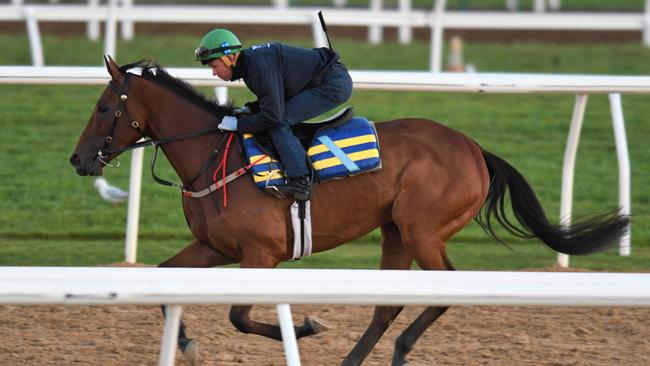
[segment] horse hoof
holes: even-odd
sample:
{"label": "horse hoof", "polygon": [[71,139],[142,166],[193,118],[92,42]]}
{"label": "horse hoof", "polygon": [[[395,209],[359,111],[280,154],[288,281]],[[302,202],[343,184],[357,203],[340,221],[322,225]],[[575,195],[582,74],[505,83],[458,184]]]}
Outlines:
{"label": "horse hoof", "polygon": [[188,343],[183,351],[183,354],[186,361],[189,365],[194,366],[198,366],[199,359],[198,352],[198,343],[196,340],[192,339]]}
{"label": "horse hoof", "polygon": [[331,326],[321,319],[311,315],[305,317],[305,323],[309,325],[313,330],[315,334],[323,332],[328,330],[331,329]]}

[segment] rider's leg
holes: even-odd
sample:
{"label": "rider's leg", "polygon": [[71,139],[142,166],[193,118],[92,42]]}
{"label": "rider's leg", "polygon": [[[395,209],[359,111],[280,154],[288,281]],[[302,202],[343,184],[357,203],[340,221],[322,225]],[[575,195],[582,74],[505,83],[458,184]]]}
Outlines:
{"label": "rider's leg", "polygon": [[285,103],[285,107],[283,123],[291,126],[327,112],[348,101],[352,93],[352,82],[348,72],[344,65],[335,63],[330,70],[323,74],[321,84],[304,90],[288,99]]}
{"label": "rider's leg", "polygon": [[281,124],[275,128],[270,130],[269,134],[276,148],[285,167],[289,185],[280,191],[288,195],[293,195],[295,199],[305,200],[309,198],[310,192],[310,182],[308,176],[308,170],[306,162],[306,153],[299,140],[291,132],[290,127],[296,124],[327,112],[347,101],[352,94],[352,83],[349,75],[343,64],[335,64],[330,71],[326,72],[320,85],[305,90],[292,97],[285,102],[285,113]]}

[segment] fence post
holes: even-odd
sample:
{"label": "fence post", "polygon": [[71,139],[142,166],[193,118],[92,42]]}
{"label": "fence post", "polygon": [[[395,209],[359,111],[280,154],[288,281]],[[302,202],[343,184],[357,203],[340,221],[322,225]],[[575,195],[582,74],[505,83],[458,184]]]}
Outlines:
{"label": "fence post", "polygon": [[143,165],[144,148],[137,148],[132,151],[132,156],[130,170],[129,191],[125,245],[125,262],[130,263],[136,263],[138,235],[139,227],[139,216],[141,196],[142,169]]}
{"label": "fence post", "polygon": [[176,341],[177,341],[181,315],[182,313],[182,307],[179,305],[165,305],[165,317],[163,335],[161,343],[161,349],[159,362],[159,366],[173,366],[175,359]]}
{"label": "fence post", "polygon": [[[89,20],[87,23],[87,37],[91,40],[95,41],[99,40],[100,34],[100,27],[99,20]],[[99,3],[99,0],[88,0],[88,9],[91,14],[97,11]]]}
{"label": "fence post", "polygon": [[650,0],[646,0],[645,5],[645,10],[643,13],[643,43],[646,47],[650,46]]}
{"label": "fence post", "polygon": [[116,6],[117,0],[109,0],[108,11],[108,16],[106,21],[105,34],[104,55],[111,55],[116,60],[116,28],[117,24],[116,15]]}
{"label": "fence post", "polygon": [[28,34],[30,45],[31,54],[32,62],[33,66],[44,66],[44,61],[43,52],[39,28],[37,20],[36,20],[34,8],[32,6],[28,6],[23,8]]}
{"label": "fence post", "polygon": [[288,4],[289,0],[273,0],[273,4],[277,11],[278,10],[283,10],[288,8]]}
{"label": "fence post", "polygon": [[534,0],[533,5],[533,11],[537,13],[543,13],[545,10],[545,0]]}
{"label": "fence post", "polygon": [[432,16],[433,23],[431,26],[431,44],[430,67],[431,72],[441,72],[441,65],[443,42],[444,39],[443,34],[444,30],[442,22],[446,4],[446,0],[436,0],[435,4],[434,13]]}
{"label": "fence post", "polygon": [[217,100],[220,105],[224,105],[228,103],[228,87],[222,86],[217,86],[219,87],[215,87],[215,95]]}
{"label": "fence post", "polygon": [[403,22],[400,26],[398,32],[398,37],[401,44],[407,44],[411,42],[412,38],[412,29],[410,26],[410,21],[407,17],[410,15],[412,8],[411,0],[399,0],[399,8],[400,14],[403,18]]}
{"label": "fence post", "polygon": [[549,0],[548,3],[549,9],[553,11],[559,11],[561,8],[561,0]]}
{"label": "fence post", "polygon": [[[609,94],[611,111],[619,169],[619,203],[622,215],[630,215],[631,211],[630,194],[631,189],[630,168],[630,163],[626,136],[621,98],[619,93]],[[627,233],[621,239],[619,245],[619,255],[628,257],[631,253],[631,230],[629,227]]]}
{"label": "fence post", "polygon": [[300,366],[300,360],[296,337],[290,307],[288,304],[278,304],[277,309],[278,317],[280,325],[287,366]]}
{"label": "fence post", "polygon": [[[566,226],[570,226],[571,222],[572,208],[572,200],[575,165],[577,151],[588,95],[586,94],[576,94],[573,112],[564,158],[562,180],[560,215],[560,223]],[[557,265],[566,268],[569,266],[569,256],[562,253],[558,253],[557,260]]]}
{"label": "fence post", "polygon": [[[383,35],[383,29],[379,24],[374,24],[369,26],[368,33],[368,39],[370,43],[374,44],[378,44],[382,41]],[[378,15],[382,10],[382,0],[371,0],[370,5],[370,12],[374,15]]]}
{"label": "fence post", "polygon": [[[132,40],[134,36],[134,22],[131,20],[122,20],[121,25],[121,34],[123,39],[128,40]],[[128,14],[132,10],[133,4],[133,0],[121,0],[122,5],[121,8],[121,14]]]}

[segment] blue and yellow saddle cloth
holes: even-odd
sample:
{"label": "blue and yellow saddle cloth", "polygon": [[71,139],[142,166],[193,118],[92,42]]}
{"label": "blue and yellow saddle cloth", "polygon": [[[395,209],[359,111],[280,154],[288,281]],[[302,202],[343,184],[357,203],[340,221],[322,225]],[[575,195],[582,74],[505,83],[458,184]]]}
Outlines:
{"label": "blue and yellow saddle cloth", "polygon": [[[323,128],[316,133],[307,151],[308,158],[312,164],[315,174],[314,181],[320,182],[379,169],[381,168],[378,139],[374,123],[362,117],[356,117],[341,125],[330,128]],[[255,164],[251,169],[254,181],[257,186],[263,189],[270,186],[278,186],[286,184],[286,180],[281,169],[281,164],[276,160],[264,154],[251,134],[243,134],[244,148],[249,164]]]}

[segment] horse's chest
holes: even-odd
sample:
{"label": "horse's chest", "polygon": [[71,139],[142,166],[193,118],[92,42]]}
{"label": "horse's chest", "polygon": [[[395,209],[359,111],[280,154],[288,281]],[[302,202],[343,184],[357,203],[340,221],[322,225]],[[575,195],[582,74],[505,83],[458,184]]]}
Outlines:
{"label": "horse's chest", "polygon": [[[204,243],[210,243],[210,230],[216,230],[215,225],[215,217],[220,216],[214,204],[206,200],[199,201],[191,198],[185,198],[183,206],[186,218],[191,232],[196,239]],[[207,205],[203,202],[200,201],[205,201],[209,204]]]}
{"label": "horse's chest", "polygon": [[203,199],[204,202],[184,202],[184,209],[190,230],[195,238],[201,242],[211,246],[220,252],[233,258],[239,258],[241,255],[241,249],[239,243],[237,225],[238,222],[233,214],[232,209],[221,206],[218,210],[212,202]]}

